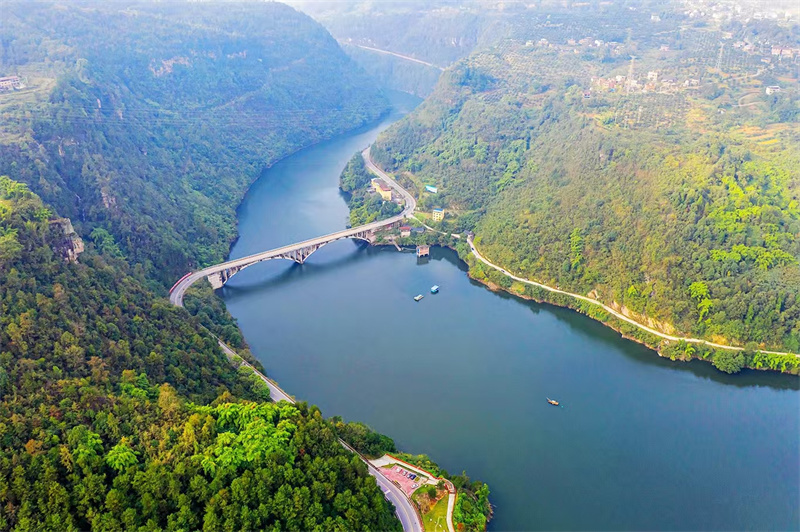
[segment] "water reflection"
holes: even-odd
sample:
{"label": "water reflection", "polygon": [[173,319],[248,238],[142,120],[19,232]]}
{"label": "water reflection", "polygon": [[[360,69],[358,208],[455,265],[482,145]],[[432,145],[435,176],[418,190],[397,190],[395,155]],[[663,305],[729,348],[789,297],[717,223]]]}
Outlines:
{"label": "water reflection", "polygon": [[[566,325],[575,336],[599,342],[614,351],[640,364],[675,372],[685,372],[699,378],[717,383],[740,388],[758,387],[762,386],[774,389],[800,390],[800,380],[795,376],[766,371],[744,370],[738,374],[730,375],[719,371],[709,363],[697,360],[686,362],[674,361],[658,356],[657,352],[632,340],[622,339],[620,334],[597,321],[569,309],[545,303],[539,303],[516,296],[503,291],[493,291],[485,285],[470,279],[470,285],[492,293],[495,297],[516,302],[536,315],[545,310],[560,323]],[[275,260],[256,265],[241,272],[223,288],[223,296],[230,305],[256,295],[267,297],[272,290],[316,276],[332,276],[343,269],[381,254],[396,254],[398,260],[406,260],[411,253],[400,254],[393,246],[371,247],[362,242],[346,240],[334,242],[320,249],[303,265],[281,260]],[[437,246],[432,248],[430,257],[415,258],[418,266],[425,266],[431,261],[448,263],[465,273],[469,268],[453,250]],[[257,267],[263,271],[256,272]]]}

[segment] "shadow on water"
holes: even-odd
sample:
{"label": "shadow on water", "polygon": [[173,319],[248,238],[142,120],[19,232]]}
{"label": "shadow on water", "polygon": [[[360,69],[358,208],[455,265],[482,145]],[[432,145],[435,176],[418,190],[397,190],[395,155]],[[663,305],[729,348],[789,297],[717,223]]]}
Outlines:
{"label": "shadow on water", "polygon": [[[355,248],[332,260],[327,260],[323,262],[314,262],[310,260],[304,264],[292,263],[282,259],[276,259],[267,262],[279,262],[287,267],[275,275],[260,278],[252,282],[235,282],[239,279],[230,281],[223,289],[223,298],[227,301],[234,303],[241,298],[257,295],[263,295],[274,289],[313,275],[328,275],[333,274],[363,258],[384,251],[382,248],[372,248],[365,243],[354,241],[349,241]],[[336,242],[327,245],[336,246]]]}
{"label": "shadow on water", "polygon": [[[719,371],[708,362],[697,360],[686,362],[674,361],[658,356],[656,351],[631,340],[620,343],[620,334],[599,322],[572,310],[547,303],[539,303],[521,298],[504,291],[492,291],[486,285],[470,279],[470,284],[483,289],[502,299],[510,300],[529,309],[533,313],[547,312],[560,322],[569,327],[571,334],[592,339],[610,347],[612,352],[619,353],[637,363],[659,368],[666,371],[688,372],[694,376],[717,383],[742,388],[765,386],[774,389],[800,390],[800,380],[795,376],[766,371],[745,370],[733,376]],[[328,246],[337,248],[338,256],[332,259],[316,257],[302,265],[292,264],[274,275],[268,275],[249,282],[234,280],[223,288],[225,299],[232,303],[255,294],[262,296],[273,290],[312,276],[329,276],[358,262],[383,253],[397,253],[396,249],[390,246],[372,247],[360,242],[348,241],[355,249],[343,252],[341,243],[333,243]],[[436,246],[431,248],[431,256],[417,259],[418,266],[423,266],[431,261],[446,261],[466,273],[468,267],[453,250]]]}
{"label": "shadow on water", "polygon": [[[700,360],[692,360],[688,362],[675,361],[659,356],[655,350],[631,340],[620,344],[620,333],[589,317],[570,309],[547,303],[540,303],[519,297],[504,291],[494,291],[480,282],[470,279],[470,284],[480,287],[503,299],[512,300],[528,309],[536,315],[545,310],[558,321],[568,326],[573,335],[598,340],[636,362],[670,371],[687,371],[696,377],[722,384],[743,388],[764,386],[775,389],[800,390],[800,377],[775,372],[746,369],[735,375],[729,375],[714,368],[711,363]],[[432,246],[430,260],[444,260],[454,265],[464,272],[468,271],[468,265],[451,249]]]}

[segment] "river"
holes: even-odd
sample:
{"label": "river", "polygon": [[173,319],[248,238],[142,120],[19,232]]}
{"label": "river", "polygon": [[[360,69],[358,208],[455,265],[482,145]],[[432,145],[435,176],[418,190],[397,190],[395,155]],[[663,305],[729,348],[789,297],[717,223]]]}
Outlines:
{"label": "river", "polygon": [[[463,470],[489,484],[496,513],[489,530],[627,530],[634,529],[689,530],[800,529],[800,386],[797,377],[750,371],[730,377],[701,362],[673,363],[587,318],[567,310],[494,293],[466,278],[465,265],[449,250],[435,248],[429,261],[389,248],[371,248],[346,239],[321,248],[303,266],[276,260],[250,267],[234,277],[221,292],[230,311],[236,317],[254,354],[286,391],[321,408],[324,415],[362,421],[393,438],[404,451],[428,454],[451,473]],[[249,192],[239,210],[239,238],[230,255],[235,258],[345,228],[349,211],[337,187],[339,174],[349,158],[419,102],[414,97],[392,93],[394,111],[380,122],[299,152],[268,169]],[[547,405],[546,396],[560,400],[564,408]],[[439,295],[427,293],[433,284],[442,286]],[[418,293],[427,294],[419,304],[411,299]]]}

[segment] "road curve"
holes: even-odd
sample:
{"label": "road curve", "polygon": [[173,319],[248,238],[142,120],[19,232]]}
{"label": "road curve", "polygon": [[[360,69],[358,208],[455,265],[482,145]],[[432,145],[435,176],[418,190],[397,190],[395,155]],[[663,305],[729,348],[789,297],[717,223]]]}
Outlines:
{"label": "road curve", "polygon": [[[404,532],[424,532],[423,526],[419,520],[417,512],[410,501],[404,494],[400,488],[392,483],[384,476],[369,461],[343,440],[339,437],[338,442],[344,447],[357,455],[367,465],[369,474],[375,478],[386,499],[394,505],[396,514],[402,525]],[[230,359],[234,359],[252,369],[254,373],[262,379],[270,390],[270,397],[274,402],[285,401],[294,404],[296,401],[273,381],[235,353],[236,352],[224,343],[218,340],[219,345]]]}
{"label": "road curve", "polygon": [[403,468],[414,472],[429,479],[429,486],[431,482],[435,485],[440,481],[444,481],[448,491],[448,501],[446,519],[448,532],[456,532],[452,518],[457,495],[457,491],[452,482],[445,478],[436,476],[431,473],[412,464],[396,458],[388,453],[377,459],[369,461],[371,465],[377,468],[387,465],[398,465]]}
{"label": "road curve", "polygon": [[378,167],[371,158],[370,151],[370,146],[362,151],[362,157],[368,170],[385,181],[403,198],[405,207],[401,215],[404,217],[410,217],[414,212],[416,208],[416,198],[398,184],[393,178]]}
{"label": "road curve", "polygon": [[[501,267],[494,264],[481,255],[475,246],[472,238],[468,237],[467,241],[474,256],[483,263],[501,272],[507,276],[517,281],[544,289],[551,292],[565,295],[600,306],[606,311],[616,317],[641,329],[656,336],[673,341],[683,341],[689,343],[702,344],[721,349],[737,351],[745,351],[743,347],[732,346],[714,343],[701,339],[685,337],[679,337],[666,334],[651,328],[636,321],[624,315],[595,299],[578,294],[565,291],[555,288],[524,278],[513,275]],[[800,358],[800,354],[785,352],[780,352],[763,350],[759,350],[759,352],[770,354],[792,356]]]}

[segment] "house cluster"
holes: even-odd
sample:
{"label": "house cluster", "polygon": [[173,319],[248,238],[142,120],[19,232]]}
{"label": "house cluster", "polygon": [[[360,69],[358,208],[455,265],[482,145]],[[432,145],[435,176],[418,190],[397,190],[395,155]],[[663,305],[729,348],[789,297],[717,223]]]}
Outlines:
{"label": "house cluster", "polygon": [[733,43],[733,48],[738,49],[744,52],[755,55],[763,55],[762,61],[766,63],[770,63],[772,58],[780,60],[800,58],[800,47],[795,47],[784,45],[778,45],[760,44],[741,40]]}
{"label": "house cluster", "polygon": [[604,41],[600,39],[595,39],[590,37],[586,37],[578,40],[572,38],[567,40],[565,45],[559,45],[551,42],[545,38],[534,41],[530,40],[525,43],[527,47],[537,46],[564,51],[572,50],[576,54],[580,53],[583,48],[608,48],[613,56],[622,55],[624,48],[624,44],[613,41]]}
{"label": "house cluster", "polygon": [[425,232],[425,228],[420,226],[421,227],[415,227],[404,225],[399,228],[400,230],[400,237],[409,237],[413,234],[420,234]]}
{"label": "house cluster", "polygon": [[646,80],[641,81],[633,77],[629,78],[624,75],[619,75],[607,78],[597,77],[591,77],[591,83],[593,88],[614,92],[623,90],[627,91],[647,93],[652,92],[674,92],[688,88],[699,86],[699,79],[691,78],[686,79],[680,82],[675,78],[665,78],[661,79],[658,71],[649,71],[646,76]]}
{"label": "house cluster", "polygon": [[6,77],[0,77],[0,91],[9,91],[24,88],[21,78],[18,76],[8,76]]}
{"label": "house cluster", "polygon": [[771,55],[780,57],[781,59],[785,58],[790,59],[794,58],[796,56],[800,56],[800,47],[795,47],[775,46],[771,46]]}
{"label": "house cluster", "polygon": [[795,14],[778,6],[773,7],[767,2],[752,2],[750,6],[743,2],[721,2],[713,0],[700,1],[696,0],[683,0],[687,8],[683,13],[691,19],[700,18],[711,19],[719,21],[736,19],[741,21],[756,20],[783,20],[790,21],[796,18]]}

